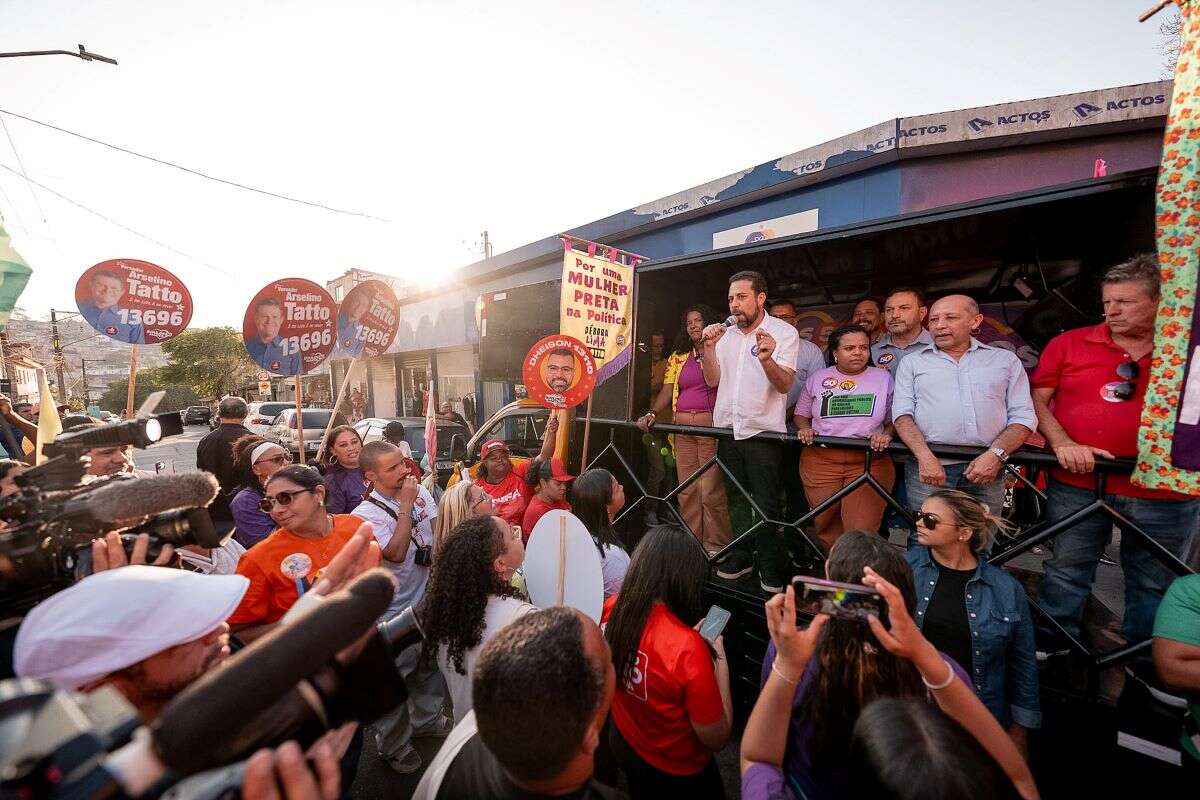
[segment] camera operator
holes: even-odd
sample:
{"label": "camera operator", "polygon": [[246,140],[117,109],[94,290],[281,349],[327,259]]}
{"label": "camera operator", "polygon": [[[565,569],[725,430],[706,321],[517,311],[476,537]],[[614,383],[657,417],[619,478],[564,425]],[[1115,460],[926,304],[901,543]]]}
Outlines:
{"label": "camera operator", "polygon": [[229,626],[224,622],[240,602],[250,583],[242,576],[206,576],[180,570],[134,565],[95,573],[33,607],[18,630],[13,663],[18,676],[47,680],[62,688],[89,691],[111,684],[135,707],[144,722],[153,721],[174,696],[229,656]]}
{"label": "camera operator", "polygon": [[[26,456],[24,440],[28,439],[32,444],[37,442],[37,426],[16,411],[10,399],[4,395],[0,395],[0,443],[11,459],[18,460],[24,460]],[[22,408],[31,406],[27,404],[19,404]]]}

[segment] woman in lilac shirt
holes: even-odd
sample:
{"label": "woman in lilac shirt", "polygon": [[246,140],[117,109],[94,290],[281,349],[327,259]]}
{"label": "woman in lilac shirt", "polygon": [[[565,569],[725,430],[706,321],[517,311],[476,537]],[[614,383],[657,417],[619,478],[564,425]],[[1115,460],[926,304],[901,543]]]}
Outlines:
{"label": "woman in lilac shirt", "polygon": [[[885,451],[895,432],[888,416],[894,387],[889,371],[872,366],[869,337],[858,325],[849,325],[837,329],[830,334],[826,359],[829,366],[809,376],[796,404],[794,415],[798,437],[805,445],[811,445],[815,436],[823,436],[870,439],[871,450],[871,474],[886,490],[890,490],[895,478],[894,465]],[[801,453],[800,474],[808,501],[814,508],[864,473],[866,455],[862,450],[808,446]],[[816,535],[827,554],[844,531],[855,529],[877,530],[887,503],[870,486],[863,485],[815,518]]]}
{"label": "woman in lilac shirt", "polygon": [[234,463],[242,477],[242,487],[231,502],[230,507],[235,525],[235,539],[247,549],[263,539],[277,527],[269,515],[261,510],[259,504],[263,497],[263,487],[268,479],[281,468],[291,463],[291,459],[284,447],[253,434],[239,437],[233,445]]}
{"label": "woman in lilac shirt", "polygon": [[[690,307],[684,314],[683,327],[676,340],[674,352],[669,356],[662,389],[653,402],[653,409],[637,421],[643,431],[649,431],[659,415],[671,409],[675,424],[711,427],[717,390],[705,383],[701,368],[703,329],[707,324],[719,321],[715,311],[701,304]],[[731,541],[731,529],[722,474],[719,468],[712,467],[678,495],[681,516],[709,553],[718,551]],[[678,479],[681,484],[694,474],[700,466],[715,454],[717,439],[677,434],[673,437]]]}
{"label": "woman in lilac shirt", "polygon": [[332,429],[329,435],[329,450],[328,465],[324,474],[324,481],[326,488],[326,504],[329,514],[349,514],[362,503],[367,494],[367,483],[359,466],[359,458],[362,448],[362,440],[357,431],[349,425],[339,425]]}

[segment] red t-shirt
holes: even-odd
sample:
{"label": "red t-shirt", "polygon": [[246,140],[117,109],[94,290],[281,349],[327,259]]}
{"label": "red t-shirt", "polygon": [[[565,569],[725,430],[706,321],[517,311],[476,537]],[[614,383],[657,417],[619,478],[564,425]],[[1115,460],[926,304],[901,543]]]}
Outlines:
{"label": "red t-shirt", "polygon": [[[1118,457],[1136,457],[1138,450],[1138,429],[1150,370],[1151,354],[1139,359],[1134,396],[1124,402],[1112,396],[1112,388],[1126,380],[1116,373],[1117,365],[1130,361],[1130,356],[1114,343],[1107,325],[1101,324],[1069,331],[1053,338],[1042,352],[1038,365],[1031,377],[1031,388],[1053,388],[1052,409],[1055,417],[1075,443],[1101,448]],[[1156,499],[1184,500],[1184,495],[1134,486],[1126,475],[1111,474],[1106,481],[1107,491],[1117,495]],[[1050,471],[1054,479],[1069,485],[1090,489],[1095,485],[1091,474],[1075,474],[1059,468]]]}
{"label": "red t-shirt", "polygon": [[508,474],[500,483],[492,484],[482,477],[482,470],[476,485],[491,497],[496,510],[497,515],[512,525],[521,525],[528,502],[534,493],[534,489],[525,483],[530,461],[512,462],[512,468]]}
{"label": "red t-shirt", "polygon": [[571,505],[563,499],[550,504],[544,501],[535,493],[532,497],[524,514],[521,526],[524,544],[528,544],[529,537],[535,525],[548,511],[556,509],[571,511]]}
{"label": "red t-shirt", "polygon": [[[682,775],[696,774],[707,766],[714,754],[699,741],[691,723],[706,725],[717,722],[724,712],[710,651],[698,632],[678,619],[663,604],[655,604],[650,613],[640,642],[636,668],[625,675],[619,675],[611,709],[613,721],[620,733],[639,756],[656,768],[671,774]],[[601,622],[607,624],[618,595],[606,599]]]}
{"label": "red t-shirt", "polygon": [[277,622],[298,599],[301,591],[306,591],[316,582],[322,570],[364,522],[353,515],[333,515],[333,527],[329,535],[319,540],[302,538],[286,529],[277,529],[243,555],[238,564],[236,572],[250,579],[250,584],[239,606],[227,620],[231,625],[251,623],[267,624]]}

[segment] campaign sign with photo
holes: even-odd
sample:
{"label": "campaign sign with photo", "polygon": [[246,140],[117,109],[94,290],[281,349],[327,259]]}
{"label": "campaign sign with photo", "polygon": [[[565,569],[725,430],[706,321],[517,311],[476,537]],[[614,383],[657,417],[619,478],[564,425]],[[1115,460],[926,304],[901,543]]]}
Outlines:
{"label": "campaign sign with photo", "polygon": [[246,309],[243,324],[243,336],[246,349],[252,360],[265,371],[282,376],[294,376],[314,370],[328,357],[335,344],[337,306],[330,294],[318,284],[298,277],[272,281],[256,294]]}
{"label": "campaign sign with photo", "polygon": [[555,334],[541,339],[529,350],[523,363],[523,382],[530,397],[544,407],[555,409],[571,408],[586,400],[592,392],[596,383],[597,367],[589,350],[579,339],[559,334]]}
{"label": "campaign sign with photo", "polygon": [[379,280],[368,280],[355,286],[346,296],[339,307],[337,319],[337,353],[350,358],[377,356],[385,352],[395,339],[399,325],[398,301],[391,287]]}
{"label": "campaign sign with photo", "polygon": [[135,259],[113,259],[96,264],[81,275],[75,287],[76,303],[81,315],[97,331],[117,341],[132,344],[158,344],[179,334],[188,326],[192,313],[192,298],[186,286],[173,274],[159,266]]}

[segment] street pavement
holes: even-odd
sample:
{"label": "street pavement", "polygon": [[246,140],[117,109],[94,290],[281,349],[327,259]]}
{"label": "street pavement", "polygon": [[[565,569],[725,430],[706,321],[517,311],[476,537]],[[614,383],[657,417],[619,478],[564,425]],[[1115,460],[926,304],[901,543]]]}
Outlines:
{"label": "street pavement", "polygon": [[179,435],[165,438],[146,449],[134,451],[134,461],[138,469],[154,471],[156,462],[163,462],[162,474],[169,474],[196,471],[196,448],[200,439],[209,432],[208,425],[203,424],[185,426],[183,433]]}

